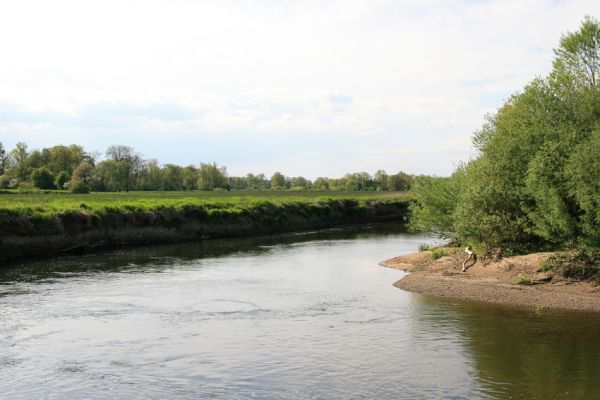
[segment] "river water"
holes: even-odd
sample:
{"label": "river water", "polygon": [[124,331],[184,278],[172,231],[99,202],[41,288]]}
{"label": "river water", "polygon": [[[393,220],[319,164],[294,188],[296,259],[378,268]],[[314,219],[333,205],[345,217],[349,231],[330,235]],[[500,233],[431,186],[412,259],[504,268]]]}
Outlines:
{"label": "river water", "polygon": [[377,266],[380,260],[416,250],[419,244],[435,242],[431,238],[406,234],[393,228],[381,226],[247,240],[233,240],[135,249],[102,254],[29,262],[0,268],[0,398],[96,398],[125,399],[143,398],[296,399],[505,399],[600,398],[600,319],[597,315],[544,312],[441,299],[404,292],[391,286],[404,273]]}

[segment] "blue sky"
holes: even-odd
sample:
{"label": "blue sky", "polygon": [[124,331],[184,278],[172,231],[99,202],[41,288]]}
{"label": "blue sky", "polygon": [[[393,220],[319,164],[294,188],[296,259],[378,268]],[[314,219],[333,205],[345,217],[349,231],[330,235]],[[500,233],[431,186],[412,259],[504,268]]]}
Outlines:
{"label": "blue sky", "polygon": [[212,160],[227,166],[230,175],[279,171],[292,176],[340,176],[349,171],[400,171],[445,175],[473,155],[470,137],[482,124],[485,114],[496,110],[511,93],[550,69],[553,49],[564,32],[575,30],[585,15],[600,16],[600,1],[434,1],[238,1],[38,1],[1,2],[0,7],[0,140],[8,148],[23,140],[32,148],[75,143],[103,152],[110,144],[125,144],[162,163],[195,164]]}

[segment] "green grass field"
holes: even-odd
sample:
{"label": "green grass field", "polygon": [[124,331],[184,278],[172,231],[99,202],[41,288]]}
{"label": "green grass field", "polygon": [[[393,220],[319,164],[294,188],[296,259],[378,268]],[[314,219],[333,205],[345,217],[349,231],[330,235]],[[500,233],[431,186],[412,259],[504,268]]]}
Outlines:
{"label": "green grass field", "polygon": [[25,215],[51,216],[64,211],[87,210],[97,213],[108,212],[141,211],[149,211],[165,208],[180,209],[186,206],[201,206],[207,209],[228,209],[252,207],[267,202],[276,205],[295,203],[313,203],[328,199],[349,199],[361,202],[376,200],[393,201],[408,196],[403,192],[307,192],[265,191],[199,192],[137,192],[74,194],[68,192],[54,191],[22,193],[15,191],[0,191],[0,212]]}

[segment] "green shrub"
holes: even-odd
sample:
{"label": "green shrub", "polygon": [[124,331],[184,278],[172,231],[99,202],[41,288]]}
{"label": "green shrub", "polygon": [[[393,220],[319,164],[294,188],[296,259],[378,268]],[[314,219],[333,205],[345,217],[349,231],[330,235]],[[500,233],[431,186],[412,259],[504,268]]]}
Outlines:
{"label": "green shrub", "polygon": [[523,275],[519,274],[517,278],[517,284],[522,285],[532,285],[533,283],[530,277]]}
{"label": "green shrub", "polygon": [[0,176],[0,189],[8,189],[10,184],[10,179],[8,176],[4,175]]}
{"label": "green shrub", "polygon": [[71,188],[71,192],[77,194],[86,194],[90,193],[91,189],[89,185],[83,181],[80,181],[72,183]]}
{"label": "green shrub", "polygon": [[62,171],[56,176],[55,181],[54,183],[57,189],[61,190],[65,188],[65,184],[69,181],[70,178],[68,173],[64,171]]}
{"label": "green shrub", "polygon": [[591,280],[589,281],[600,283],[600,251],[583,248],[577,249],[579,250],[558,253],[550,257],[545,261],[540,264],[539,271],[546,272],[551,271],[565,278],[578,281]]}
{"label": "green shrub", "polygon": [[421,252],[429,250],[431,247],[430,245],[426,244],[420,244],[418,247],[419,252]]}
{"label": "green shrub", "polygon": [[55,189],[54,182],[55,178],[47,168],[43,167],[34,170],[31,176],[32,181],[34,186],[40,189]]}

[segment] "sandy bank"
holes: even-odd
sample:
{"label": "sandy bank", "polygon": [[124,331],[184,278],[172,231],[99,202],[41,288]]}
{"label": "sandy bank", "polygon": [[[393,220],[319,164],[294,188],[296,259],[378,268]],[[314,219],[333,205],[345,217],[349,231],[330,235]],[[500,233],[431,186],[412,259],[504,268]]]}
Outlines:
{"label": "sandy bank", "polygon": [[[464,253],[453,254],[432,260],[430,250],[397,257],[381,262],[382,266],[399,269],[410,273],[393,285],[403,290],[444,297],[473,300],[499,304],[514,305],[536,309],[541,308],[600,312],[600,287],[588,282],[573,282],[542,272],[538,272],[540,263],[549,257],[552,253],[536,253],[523,256],[508,257],[494,262],[479,261],[464,273],[460,272]],[[531,285],[518,284],[525,279],[531,281]]]}

